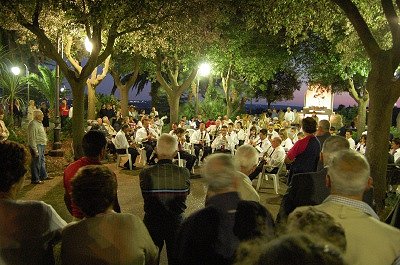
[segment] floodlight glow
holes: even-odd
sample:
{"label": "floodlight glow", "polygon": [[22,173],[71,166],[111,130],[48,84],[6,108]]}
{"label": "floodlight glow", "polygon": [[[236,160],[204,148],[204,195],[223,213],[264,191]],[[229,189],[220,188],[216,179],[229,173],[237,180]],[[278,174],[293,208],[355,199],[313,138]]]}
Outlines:
{"label": "floodlight glow", "polygon": [[61,87],[60,90],[61,94],[62,93],[65,91],[65,87]]}
{"label": "floodlight glow", "polygon": [[21,71],[19,67],[15,66],[11,68],[11,72],[15,75],[19,75]]}
{"label": "floodlight glow", "polygon": [[200,65],[198,71],[199,76],[208,76],[210,74],[211,70],[211,65],[207,63],[203,63],[201,64]]}
{"label": "floodlight glow", "polygon": [[85,48],[86,50],[91,53],[93,48],[93,44],[92,44],[87,36],[86,37],[84,42]]}

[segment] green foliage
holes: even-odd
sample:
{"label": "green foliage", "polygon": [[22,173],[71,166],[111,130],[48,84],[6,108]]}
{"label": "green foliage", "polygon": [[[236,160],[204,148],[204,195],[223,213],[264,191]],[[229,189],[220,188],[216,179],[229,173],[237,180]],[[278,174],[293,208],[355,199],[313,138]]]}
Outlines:
{"label": "green foliage", "polygon": [[114,95],[96,94],[97,99],[96,104],[96,111],[98,112],[101,108],[103,105],[108,104],[115,105],[117,109],[118,109],[120,105],[119,100]]}
{"label": "green foliage", "polygon": [[[57,84],[56,70],[50,70],[48,67],[39,65],[38,68],[40,74],[36,74],[34,73],[30,74],[28,78],[28,82],[31,86],[35,88],[49,101],[50,105],[50,109],[53,109],[55,104]],[[60,80],[64,79],[62,78],[64,77],[60,76]]]}
{"label": "green foliage", "polygon": [[17,128],[9,130],[10,134],[8,140],[10,141],[14,141],[24,145],[28,144],[27,143],[27,131],[22,129],[23,128]]}
{"label": "green foliage", "polygon": [[350,125],[350,123],[354,121],[357,116],[358,112],[358,106],[352,106],[345,107],[342,105],[341,104],[337,110],[337,113],[341,115],[343,118],[343,124],[346,126]]}
{"label": "green foliage", "polygon": [[400,138],[400,131],[396,128],[398,127],[392,126],[390,128],[390,132],[393,136],[395,138]]}
{"label": "green foliage", "polygon": [[221,89],[215,86],[211,85],[212,86],[209,86],[206,92],[205,97],[203,101],[199,102],[199,109],[204,119],[208,119],[210,118],[215,119],[216,117],[224,115],[225,113],[226,106],[225,99],[224,95]]}

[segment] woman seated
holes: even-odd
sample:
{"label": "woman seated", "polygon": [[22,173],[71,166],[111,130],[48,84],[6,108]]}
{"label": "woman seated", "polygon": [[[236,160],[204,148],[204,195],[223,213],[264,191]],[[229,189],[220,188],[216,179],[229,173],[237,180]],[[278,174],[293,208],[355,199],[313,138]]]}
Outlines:
{"label": "woman seated", "polygon": [[157,264],[158,249],[154,244],[143,222],[135,215],[124,213],[117,213],[113,211],[113,203],[117,190],[116,175],[104,166],[93,165],[80,168],[72,182],[72,198],[77,206],[84,213],[85,218],[78,222],[69,224],[62,232],[61,258],[63,264],[79,265],[80,264],[89,265],[94,264],[98,265],[107,264]]}
{"label": "woman seated", "polygon": [[60,217],[50,205],[37,201],[25,201],[17,200],[17,196],[23,184],[26,171],[27,154],[23,146],[14,142],[6,141],[0,143],[0,256],[4,264],[54,264],[53,251],[53,244],[60,239],[61,230],[67,223]]}

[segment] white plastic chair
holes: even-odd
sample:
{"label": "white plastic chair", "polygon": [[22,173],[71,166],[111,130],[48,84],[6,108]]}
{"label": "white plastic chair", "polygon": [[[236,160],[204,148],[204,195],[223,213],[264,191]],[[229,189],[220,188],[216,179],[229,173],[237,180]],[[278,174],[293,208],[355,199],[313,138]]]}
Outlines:
{"label": "white plastic chair", "polygon": [[127,157],[129,162],[129,167],[131,171],[132,169],[132,160],[131,156],[128,151],[128,148],[126,148],[126,153],[122,154],[118,154],[117,152],[117,159],[116,161],[117,165],[117,169],[120,165],[120,161],[122,157]]}
{"label": "white plastic chair", "polygon": [[257,183],[256,190],[259,191],[261,184],[263,180],[269,180],[269,178],[272,178],[273,180],[274,190],[276,194],[280,194],[278,193],[279,185],[279,174],[284,164],[283,162],[279,165],[279,169],[277,173],[275,174],[273,174],[266,172],[266,168],[267,166],[268,165],[264,164],[262,169],[261,176],[259,175]]}

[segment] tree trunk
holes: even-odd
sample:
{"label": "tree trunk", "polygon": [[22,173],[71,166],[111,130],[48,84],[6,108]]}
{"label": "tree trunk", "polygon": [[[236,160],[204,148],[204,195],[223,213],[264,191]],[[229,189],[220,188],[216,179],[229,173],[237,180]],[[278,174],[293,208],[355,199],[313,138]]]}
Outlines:
{"label": "tree trunk", "polygon": [[86,81],[87,85],[88,103],[88,106],[87,119],[91,120],[95,120],[96,118],[96,104],[97,100],[96,95],[96,88],[97,86],[92,84],[90,81]]}
{"label": "tree trunk", "polygon": [[74,107],[72,119],[72,134],[73,142],[74,156],[75,160],[83,156],[82,143],[82,139],[84,135],[84,82],[79,83],[70,83],[72,88],[73,100]]}
{"label": "tree trunk", "polygon": [[390,68],[390,61],[381,57],[381,61],[372,65],[372,69],[369,74],[367,82],[367,88],[370,99],[368,121],[368,130],[367,151],[366,155],[370,164],[371,172],[371,176],[374,181],[374,196],[377,213],[384,209],[384,202],[386,195],[386,172],[388,156],[389,137],[389,133],[391,122],[392,109],[394,104],[399,96],[399,92],[398,83],[393,80],[393,72]]}
{"label": "tree trunk", "polygon": [[170,124],[172,124],[172,122],[178,122],[179,114],[179,107],[180,95],[172,94],[168,94],[168,100],[170,108]]}
{"label": "tree trunk", "polygon": [[365,130],[366,122],[366,109],[369,102],[369,99],[365,100],[366,99],[361,99],[358,103],[358,112],[357,119],[358,117],[357,124],[357,133],[359,139]]}
{"label": "tree trunk", "polygon": [[120,92],[120,96],[121,112],[123,117],[127,117],[128,115],[128,110],[129,92],[129,86],[128,88],[125,84],[124,86],[119,87]]}

